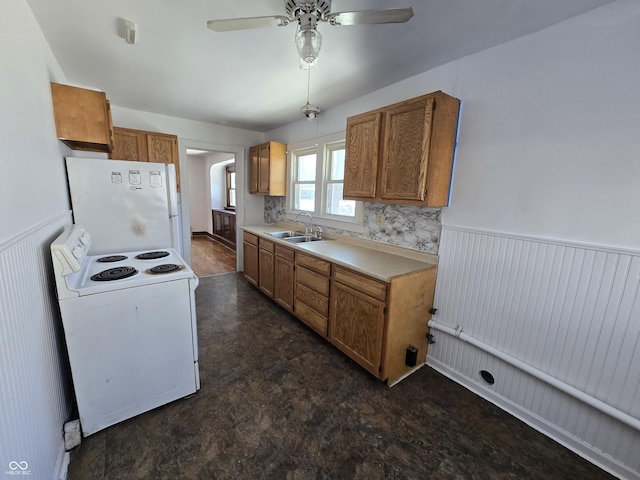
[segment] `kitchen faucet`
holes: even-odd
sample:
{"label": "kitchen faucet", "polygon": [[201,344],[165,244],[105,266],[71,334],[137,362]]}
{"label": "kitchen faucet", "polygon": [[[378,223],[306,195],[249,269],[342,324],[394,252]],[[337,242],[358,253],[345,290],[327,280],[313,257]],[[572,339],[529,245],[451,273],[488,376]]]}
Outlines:
{"label": "kitchen faucet", "polygon": [[296,214],[294,221],[295,223],[299,223],[297,221],[298,217],[302,214],[306,214],[309,218],[309,225],[305,224],[305,235],[308,235],[313,234],[313,220],[312,216],[309,212],[305,211],[301,211]]}

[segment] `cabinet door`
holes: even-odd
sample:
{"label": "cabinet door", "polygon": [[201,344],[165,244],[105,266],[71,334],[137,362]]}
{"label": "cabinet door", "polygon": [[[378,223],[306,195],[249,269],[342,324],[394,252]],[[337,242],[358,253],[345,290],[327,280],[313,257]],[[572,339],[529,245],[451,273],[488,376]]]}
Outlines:
{"label": "cabinet door", "polygon": [[384,199],[424,201],[426,194],[427,174],[429,157],[434,99],[430,98],[415,102],[406,102],[385,112],[383,131],[384,131],[381,163],[380,188],[380,197]]}
{"label": "cabinet door", "polygon": [[104,92],[95,91],[51,82],[51,89],[57,135],[60,140],[74,150],[85,150],[111,153],[113,143],[110,105]]}
{"label": "cabinet door", "polygon": [[363,367],[379,378],[380,374],[384,323],[384,303],[338,282],[334,282],[332,287],[331,296],[330,339],[335,345]]}
{"label": "cabinet door", "polygon": [[381,122],[382,115],[379,111],[347,118],[347,123],[344,183],[344,197],[375,198],[378,166]]}
{"label": "cabinet door", "polygon": [[259,185],[259,146],[254,146],[250,148],[249,155],[250,168],[249,183],[249,192],[252,194],[258,193]]}
{"label": "cabinet door", "polygon": [[220,237],[223,237],[223,222],[222,218],[223,214],[221,212],[214,210],[213,212],[212,210],[213,226],[213,234]]}
{"label": "cabinet door", "polygon": [[228,215],[229,219],[229,232],[228,237],[229,241],[232,246],[232,247],[235,251],[236,239],[236,218],[234,214],[230,214]]}
{"label": "cabinet door", "polygon": [[135,161],[148,161],[147,158],[146,137],[138,132],[116,127],[114,129],[114,147],[109,157],[113,159]]}
{"label": "cabinet door", "polygon": [[252,243],[244,240],[243,245],[244,274],[244,276],[250,283],[257,287],[259,279],[258,276],[259,269],[258,250],[257,243]]}
{"label": "cabinet door", "polygon": [[177,146],[177,138],[175,135],[155,134],[150,133],[146,135],[147,151],[147,157],[149,162],[156,162],[161,163],[174,164],[176,174],[177,190],[180,191],[180,184],[179,161]]}
{"label": "cabinet door", "polygon": [[290,312],[293,312],[294,290],[294,266],[293,262],[276,254],[275,261],[274,284],[274,300],[283,307]]}
{"label": "cabinet door", "polygon": [[258,165],[258,192],[260,193],[269,194],[270,169],[270,145],[268,142],[259,146]]}
{"label": "cabinet door", "polygon": [[260,290],[270,297],[274,298],[274,253],[260,248],[259,253],[259,286]]}

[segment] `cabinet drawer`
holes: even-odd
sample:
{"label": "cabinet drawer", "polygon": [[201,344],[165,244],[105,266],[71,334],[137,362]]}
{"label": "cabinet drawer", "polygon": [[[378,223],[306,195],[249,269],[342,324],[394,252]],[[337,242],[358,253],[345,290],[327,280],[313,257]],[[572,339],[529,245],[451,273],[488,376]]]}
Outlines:
{"label": "cabinet drawer", "polygon": [[285,259],[291,262],[295,261],[294,260],[294,252],[292,249],[279,245],[275,245],[275,253],[276,255]]}
{"label": "cabinet drawer", "polygon": [[252,234],[247,232],[243,232],[243,241],[257,246],[258,244],[258,236]]}
{"label": "cabinet drawer", "polygon": [[260,238],[259,245],[260,249],[268,251],[273,253],[275,248],[275,243],[272,241],[268,240],[264,238]]}
{"label": "cabinet drawer", "polygon": [[334,270],[334,276],[335,280],[382,301],[386,301],[387,284],[344,268],[336,266]]}
{"label": "cabinet drawer", "polygon": [[307,255],[298,253],[296,257],[296,264],[304,266],[319,273],[326,275],[329,275],[331,270],[331,263],[321,259]]}
{"label": "cabinet drawer", "polygon": [[329,294],[329,278],[303,267],[298,264],[296,267],[296,282],[304,285],[327,297]]}
{"label": "cabinet drawer", "polygon": [[295,310],[295,314],[299,319],[319,333],[326,337],[327,333],[328,319],[320,315],[304,303],[296,300]]}
{"label": "cabinet drawer", "polygon": [[319,314],[325,317],[328,317],[329,311],[329,301],[327,297],[301,284],[298,284],[296,290],[296,309],[299,302],[304,302],[306,306],[310,307]]}

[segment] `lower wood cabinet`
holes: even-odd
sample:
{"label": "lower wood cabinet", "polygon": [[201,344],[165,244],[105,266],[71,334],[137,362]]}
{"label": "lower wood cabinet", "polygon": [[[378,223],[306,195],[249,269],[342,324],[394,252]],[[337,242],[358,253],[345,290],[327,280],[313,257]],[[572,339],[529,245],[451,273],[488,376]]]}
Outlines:
{"label": "lower wood cabinet", "polygon": [[[244,232],[243,236],[244,258],[244,275],[247,280],[326,339],[376,377],[392,385],[426,363],[428,322],[433,304],[436,274],[436,267],[418,270],[383,281],[307,253],[281,245],[267,238]],[[417,353],[415,363],[407,362],[408,349]]]}
{"label": "lower wood cabinet", "polygon": [[[376,376],[380,376],[385,322],[385,309],[386,285],[358,274],[353,273],[336,266],[336,275],[355,281],[344,283],[334,278],[332,286],[331,300],[330,340],[337,347],[366,369]],[[379,285],[384,295],[375,299],[366,288],[359,288],[368,284]]]}
{"label": "lower wood cabinet", "polygon": [[275,256],[274,252],[275,246],[274,242],[260,237],[259,244],[259,270],[258,274],[259,280],[258,286],[261,291],[273,299],[274,296],[274,262]]}
{"label": "lower wood cabinet", "polygon": [[259,270],[259,250],[258,245],[259,241],[259,237],[247,232],[243,232],[243,249],[244,277],[252,284],[257,287],[259,283],[259,278],[258,274]]}
{"label": "lower wood cabinet", "polygon": [[213,236],[218,240],[236,251],[236,217],[235,212],[223,210],[213,209],[212,212]]}
{"label": "lower wood cabinet", "polygon": [[294,250],[277,244],[275,246],[274,275],[274,300],[289,312],[293,313],[294,309],[295,276],[294,269]]}
{"label": "lower wood cabinet", "polygon": [[328,335],[329,302],[331,264],[326,261],[306,254],[296,253],[295,262],[295,291],[294,314],[310,327],[325,337]]}

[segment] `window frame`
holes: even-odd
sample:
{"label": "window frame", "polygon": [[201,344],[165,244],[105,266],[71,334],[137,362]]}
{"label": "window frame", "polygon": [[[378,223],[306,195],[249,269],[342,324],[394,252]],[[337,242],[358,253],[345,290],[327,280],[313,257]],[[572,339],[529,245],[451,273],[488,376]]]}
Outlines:
{"label": "window frame", "polygon": [[355,201],[355,215],[351,217],[327,213],[327,190],[329,183],[344,183],[344,179],[340,182],[330,180],[331,152],[337,149],[345,148],[346,142],[345,132],[338,133],[312,139],[288,145],[287,179],[289,187],[286,202],[286,220],[293,220],[298,213],[306,211],[294,208],[295,199],[294,195],[296,183],[295,175],[297,166],[296,157],[315,152],[316,156],[315,197],[315,209],[312,213],[314,225],[320,225],[337,229],[361,233],[364,231],[364,203],[360,201]]}
{"label": "window frame", "polygon": [[[292,168],[289,180],[290,186],[289,192],[291,192],[290,198],[288,199],[290,203],[290,210],[295,213],[302,212],[308,212],[314,215],[318,205],[319,205],[317,182],[318,182],[318,160],[317,149],[314,147],[306,147],[308,148],[297,149],[291,152],[291,162],[289,162]],[[314,210],[312,211],[295,208],[295,198],[296,186],[300,185],[314,185],[315,189],[314,196]],[[316,164],[314,180],[297,180],[297,158],[307,156],[312,154],[317,155],[315,160]]]}
{"label": "window frame", "polygon": [[[236,174],[236,168],[234,163],[230,165],[225,166],[225,188],[226,204],[225,209],[230,210],[236,210],[237,202],[237,177],[236,180],[236,187],[232,188],[231,185],[231,173]],[[232,189],[236,194],[236,205],[231,205],[230,193]]]}

